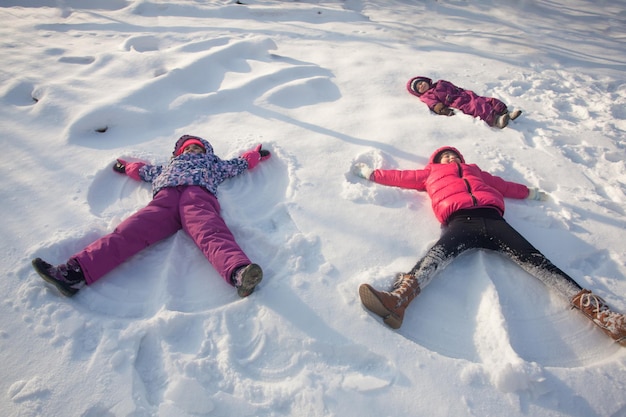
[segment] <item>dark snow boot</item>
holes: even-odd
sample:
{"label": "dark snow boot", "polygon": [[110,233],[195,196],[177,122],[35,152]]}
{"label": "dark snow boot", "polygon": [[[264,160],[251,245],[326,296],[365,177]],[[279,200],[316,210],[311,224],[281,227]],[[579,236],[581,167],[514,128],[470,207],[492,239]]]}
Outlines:
{"label": "dark snow boot", "polygon": [[239,268],[233,273],[232,283],[237,288],[237,292],[240,297],[246,297],[250,295],[261,281],[263,277],[263,273],[261,267],[256,264],[250,264]]}
{"label": "dark snow boot", "polygon": [[626,317],[622,314],[610,310],[610,309],[604,300],[590,291],[584,289],[572,298],[571,303],[572,307],[579,310],[606,334],[621,345],[626,347]]}
{"label": "dark snow boot", "polygon": [[35,271],[47,282],[53,285],[65,296],[70,297],[76,294],[86,283],[83,273],[77,260],[71,259],[65,264],[54,266],[44,261],[40,258],[36,258],[32,262]]}
{"label": "dark snow boot", "polygon": [[400,328],[402,324],[405,310],[413,299],[420,293],[420,288],[417,280],[414,275],[408,274],[399,274],[394,285],[394,289],[390,292],[378,291],[368,284],[362,284],[359,288],[359,296],[364,306],[370,311],[383,318],[384,323],[394,329]]}

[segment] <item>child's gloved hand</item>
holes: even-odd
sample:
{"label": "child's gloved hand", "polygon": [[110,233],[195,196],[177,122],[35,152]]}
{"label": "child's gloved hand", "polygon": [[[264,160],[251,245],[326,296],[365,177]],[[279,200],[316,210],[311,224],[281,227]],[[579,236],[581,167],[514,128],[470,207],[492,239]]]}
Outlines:
{"label": "child's gloved hand", "polygon": [[119,173],[125,174],[127,161],[121,159],[117,159],[115,164],[113,166],[113,170]]}
{"label": "child's gloved hand", "polygon": [[446,106],[442,103],[438,103],[434,106],[433,111],[436,113],[440,115],[452,116],[455,114],[453,109],[450,108]]}
{"label": "child's gloved hand", "polygon": [[352,168],[352,173],[362,178],[369,180],[374,170],[368,166],[364,163],[356,163]]}
{"label": "child's gloved hand", "polygon": [[113,166],[113,170],[119,173],[125,174],[133,179],[137,180],[141,180],[139,173],[139,169],[145,165],[147,165],[143,162],[133,162],[129,163],[122,159],[117,159],[116,163]]}
{"label": "child's gloved hand", "polygon": [[266,160],[270,158],[271,154],[268,150],[262,149],[262,145],[260,144],[252,150],[246,151],[241,157],[248,162],[248,169],[252,169],[257,166],[259,162]]}
{"label": "child's gloved hand", "polygon": [[529,187],[529,193],[527,197],[527,199],[540,201],[545,201],[549,198],[548,194],[543,191],[542,191],[535,187]]}

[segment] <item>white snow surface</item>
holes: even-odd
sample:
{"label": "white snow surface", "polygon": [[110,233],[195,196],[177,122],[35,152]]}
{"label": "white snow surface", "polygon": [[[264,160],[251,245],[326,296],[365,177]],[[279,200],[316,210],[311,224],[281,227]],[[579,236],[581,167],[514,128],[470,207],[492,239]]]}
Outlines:
{"label": "white snow surface", "polygon": [[[0,412],[3,416],[160,417],[203,416],[530,416],[621,417],[626,415],[626,353],[564,300],[504,257],[481,251],[465,254],[440,273],[408,309],[402,328],[394,332],[362,307],[356,291],[361,282],[388,289],[396,272],[407,272],[440,234],[426,194],[369,183],[349,173],[355,161],[382,168],[421,169],[435,148],[451,144],[484,170],[549,192],[550,201],[508,200],[506,219],[554,262],[618,311],[626,312],[626,1],[558,0],[446,0],[244,1],[150,0],[0,0],[0,28],[1,238]],[[34,256],[59,264],[150,201],[150,188],[110,169],[117,157],[166,163],[178,136],[189,133],[209,139],[218,155],[230,159],[260,143],[274,154],[270,160],[222,185],[219,196],[226,221],[249,256],[264,268],[265,278],[254,294],[242,300],[218,275],[183,231],[144,251],[72,298],[65,298],[38,277],[29,263]],[[468,116],[437,117],[404,88],[408,79],[418,74],[447,80],[483,95],[497,97],[525,113],[508,128],[500,131]]]}

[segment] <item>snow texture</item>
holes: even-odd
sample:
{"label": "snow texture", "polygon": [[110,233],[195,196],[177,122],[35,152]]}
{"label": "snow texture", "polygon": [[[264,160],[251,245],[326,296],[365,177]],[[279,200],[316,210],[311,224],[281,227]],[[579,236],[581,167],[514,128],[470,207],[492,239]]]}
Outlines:
{"label": "snow texture", "polygon": [[[527,416],[622,417],[626,415],[626,352],[565,301],[505,258],[481,250],[462,255],[440,273],[408,309],[402,328],[394,332],[362,308],[356,289],[364,281],[382,289],[392,284],[395,273],[408,271],[440,234],[425,194],[372,184],[350,173],[356,161],[383,168],[422,168],[433,150],[446,144],[459,148],[467,160],[495,174],[549,192],[550,201],[508,201],[506,219],[559,266],[617,310],[626,312],[626,43],[626,1],[524,0],[514,2],[448,0],[206,1],[182,0],[1,0],[0,5],[0,112],[2,197],[0,337],[0,409],[3,416],[158,417],[213,416]],[[187,236],[181,232],[143,252],[69,300],[40,280],[29,264],[34,256],[59,264],[151,200],[149,187],[111,171],[116,158],[166,163],[176,139],[186,133],[209,139],[220,157],[232,158],[260,143],[274,154],[268,161],[220,186],[223,215],[248,255],[264,269],[265,277],[255,294],[242,300],[223,282]],[[525,111],[504,131],[467,116],[437,117],[405,89],[406,81],[417,74],[447,80]]]}

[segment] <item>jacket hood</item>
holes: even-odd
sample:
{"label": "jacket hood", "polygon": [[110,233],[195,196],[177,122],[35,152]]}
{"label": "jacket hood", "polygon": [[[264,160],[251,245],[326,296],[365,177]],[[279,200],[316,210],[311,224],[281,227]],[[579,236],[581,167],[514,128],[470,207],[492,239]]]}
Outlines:
{"label": "jacket hood", "polygon": [[421,81],[425,81],[429,83],[432,87],[432,79],[429,78],[424,76],[418,76],[410,79],[407,83],[407,90],[412,94],[418,96],[423,95],[418,92],[418,91],[416,87],[416,84]]}
{"label": "jacket hood", "polygon": [[194,140],[200,141],[205,149],[206,154],[213,154],[214,152],[211,144],[207,141],[197,136],[191,135],[182,135],[177,141],[174,148],[173,155],[175,156],[181,147],[189,140]]}
{"label": "jacket hood", "polygon": [[436,150],[431,156],[429,160],[429,164],[433,164],[437,163],[436,161],[441,154],[446,151],[451,151],[457,154],[461,160],[462,163],[465,163],[465,160],[463,156],[459,151],[459,150],[453,147],[449,146],[445,146]]}

